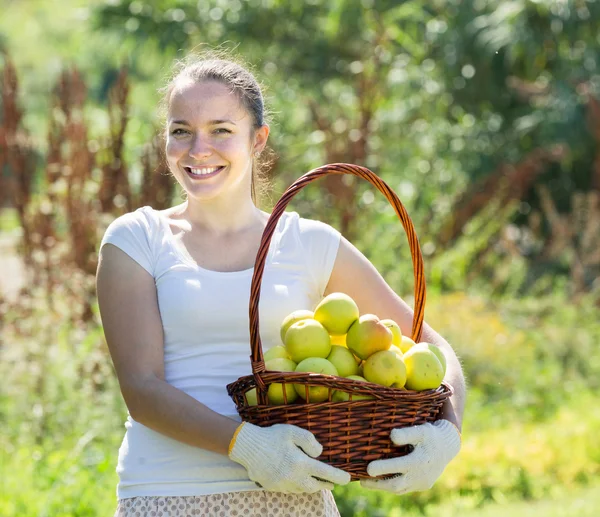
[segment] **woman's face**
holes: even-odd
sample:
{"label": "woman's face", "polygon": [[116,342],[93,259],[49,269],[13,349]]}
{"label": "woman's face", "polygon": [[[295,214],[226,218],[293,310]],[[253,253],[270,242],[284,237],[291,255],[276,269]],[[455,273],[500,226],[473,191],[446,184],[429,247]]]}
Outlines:
{"label": "woman's face", "polygon": [[247,193],[250,197],[253,152],[263,150],[268,134],[268,126],[264,126],[257,131],[253,130],[253,120],[236,95],[230,92],[228,87],[216,81],[206,81],[201,83],[185,82],[176,86],[171,95],[167,123],[166,157],[170,170],[187,193],[189,198],[204,200],[213,199],[236,191]]}

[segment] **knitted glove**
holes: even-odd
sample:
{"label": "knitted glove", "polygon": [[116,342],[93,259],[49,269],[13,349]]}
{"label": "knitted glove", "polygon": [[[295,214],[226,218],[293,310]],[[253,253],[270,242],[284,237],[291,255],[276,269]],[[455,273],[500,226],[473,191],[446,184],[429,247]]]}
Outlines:
{"label": "knitted glove", "polygon": [[415,449],[406,456],[370,462],[367,468],[368,474],[373,477],[394,474],[391,478],[379,480],[365,479],[361,480],[361,486],[368,489],[376,489],[388,491],[397,494],[403,494],[415,491],[422,491],[430,489],[442,473],[446,466],[459,452],[461,445],[461,436],[457,428],[450,421],[441,419],[436,422],[410,427],[391,430],[391,441],[397,445],[411,444]]}
{"label": "knitted glove", "polygon": [[322,453],[322,447],[311,432],[296,426],[287,424],[276,424],[269,427],[261,427],[245,422],[236,431],[229,447],[229,457],[246,468],[250,479],[266,490],[288,493],[311,493],[326,489],[332,490],[335,484],[345,485],[350,482],[350,475],[342,470],[333,467],[315,459]]}

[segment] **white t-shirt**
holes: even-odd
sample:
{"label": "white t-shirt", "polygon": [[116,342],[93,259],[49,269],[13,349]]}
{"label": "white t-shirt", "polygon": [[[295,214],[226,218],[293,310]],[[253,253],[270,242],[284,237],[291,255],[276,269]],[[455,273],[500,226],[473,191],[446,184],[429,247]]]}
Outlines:
{"label": "white t-shirt", "polygon": [[[233,272],[216,272],[199,267],[179,248],[165,216],[147,205],[114,220],[107,229],[100,245],[110,243],[122,249],[154,278],[164,333],[165,381],[219,413],[240,422],[234,403],[227,393],[226,385],[243,376],[251,374],[248,305],[253,269]],[[117,470],[119,477],[117,492],[119,499],[140,496],[184,496],[254,490],[258,487],[248,478],[246,470],[226,456],[188,445],[152,430],[127,416],[125,436],[119,451]],[[326,223],[300,218],[296,212],[284,212],[278,222],[267,257],[262,282],[259,308],[261,341],[264,351],[280,343],[280,323],[290,312],[300,309],[313,310],[322,297],[330,276],[340,242],[340,233]]]}

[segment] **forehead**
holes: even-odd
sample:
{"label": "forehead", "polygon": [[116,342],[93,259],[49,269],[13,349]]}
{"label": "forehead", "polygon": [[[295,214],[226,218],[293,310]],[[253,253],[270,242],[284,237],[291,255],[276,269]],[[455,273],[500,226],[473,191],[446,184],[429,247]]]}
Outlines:
{"label": "forehead", "polygon": [[191,81],[180,81],[173,90],[170,97],[168,115],[169,120],[186,120],[192,122],[199,122],[211,120],[231,120],[237,122],[249,117],[238,97],[224,84],[214,81],[206,81],[198,83]]}

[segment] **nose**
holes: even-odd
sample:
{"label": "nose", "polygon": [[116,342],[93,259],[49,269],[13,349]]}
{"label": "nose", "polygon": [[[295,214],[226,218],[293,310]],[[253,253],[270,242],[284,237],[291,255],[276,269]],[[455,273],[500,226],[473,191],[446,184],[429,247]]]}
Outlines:
{"label": "nose", "polygon": [[203,139],[201,135],[197,134],[193,139],[189,151],[189,156],[195,159],[203,158],[209,156],[212,152],[211,148],[207,141]]}

